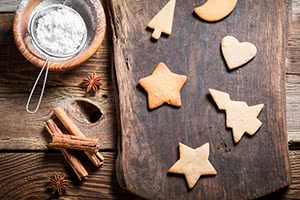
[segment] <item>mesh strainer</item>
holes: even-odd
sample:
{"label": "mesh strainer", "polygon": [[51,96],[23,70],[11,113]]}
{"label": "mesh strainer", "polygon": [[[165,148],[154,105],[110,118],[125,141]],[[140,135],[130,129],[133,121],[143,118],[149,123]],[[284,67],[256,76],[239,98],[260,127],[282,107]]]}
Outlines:
{"label": "mesh strainer", "polygon": [[[51,5],[46,7],[40,10],[35,13],[34,14],[31,19],[28,26],[28,31],[30,34],[32,38],[33,43],[41,53],[45,54],[46,58],[47,58],[45,63],[42,68],[32,89],[27,102],[26,107],[26,111],[29,113],[35,113],[38,111],[43,95],[47,79],[48,72],[49,68],[49,58],[51,57],[62,58],[66,58],[71,57],[77,54],[83,47],[84,46],[87,39],[87,31],[84,20],[82,18],[80,14],[79,14],[73,9],[62,4],[53,4]],[[40,18],[53,11],[56,11],[60,9],[66,9],[71,12],[78,16],[78,20],[81,20],[81,23],[84,24],[84,28],[86,28],[82,31],[84,32],[83,36],[79,45],[72,51],[64,53],[54,51],[41,43],[38,38],[37,33],[38,23]],[[45,68],[46,68],[46,72],[45,75],[42,89],[38,103],[36,108],[32,112],[29,108],[29,106],[31,99],[36,87],[39,80]]]}
{"label": "mesh strainer", "polygon": [[62,9],[66,9],[71,12],[78,16],[78,19],[82,21],[80,23],[85,24],[84,20],[78,12],[71,8],[62,4],[52,4],[52,5],[45,7],[34,14],[31,19],[28,26],[28,31],[32,37],[33,44],[36,45],[37,49],[41,51],[41,53],[46,54],[45,56],[47,57],[51,57],[64,58],[71,57],[77,54],[84,46],[87,39],[87,30],[85,25],[84,33],[80,45],[77,46],[73,51],[64,53],[58,52],[56,52],[49,48],[43,45],[39,40],[37,36],[37,31],[39,19],[49,13],[53,11],[56,11]]}

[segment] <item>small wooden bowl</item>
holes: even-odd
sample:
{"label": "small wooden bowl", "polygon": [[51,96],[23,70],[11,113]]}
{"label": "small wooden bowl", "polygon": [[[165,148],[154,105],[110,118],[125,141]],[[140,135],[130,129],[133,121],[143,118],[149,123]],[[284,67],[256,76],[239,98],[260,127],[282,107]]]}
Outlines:
{"label": "small wooden bowl", "polygon": [[85,44],[79,53],[72,57],[67,58],[63,58],[49,57],[49,70],[56,71],[63,71],[72,69],[77,66],[81,64],[90,58],[97,50],[101,44],[103,40],[106,28],[106,20],[104,10],[102,5],[100,1],[90,0],[22,0],[16,12],[13,27],[13,32],[16,44],[18,48],[25,58],[36,66],[40,68],[43,66],[46,60],[46,56],[34,45],[30,34],[28,30],[28,24],[32,15],[36,12],[44,7],[48,6],[52,4],[64,4],[67,6],[71,7],[79,13],[82,17],[86,24],[87,28],[87,39]]}

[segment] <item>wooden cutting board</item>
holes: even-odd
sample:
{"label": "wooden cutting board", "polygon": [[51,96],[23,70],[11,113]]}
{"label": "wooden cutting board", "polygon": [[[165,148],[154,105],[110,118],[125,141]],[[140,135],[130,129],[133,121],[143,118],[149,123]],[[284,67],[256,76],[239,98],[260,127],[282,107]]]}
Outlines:
{"label": "wooden cutting board", "polygon": [[[133,193],[149,199],[251,199],[263,196],[288,185],[291,181],[288,162],[286,126],[285,115],[286,111],[285,94],[285,49],[287,33],[289,1],[267,1],[255,0],[239,1],[236,8],[230,16],[217,23],[208,23],[201,20],[192,12],[194,8],[203,4],[205,0],[197,1],[189,0],[183,1],[177,0],[173,30],[171,37],[163,37],[157,42],[150,39],[153,31],[146,29],[146,25],[159,10],[166,4],[167,0],[138,1],[134,0],[112,0],[110,7],[113,31],[114,53],[114,67],[116,80],[119,108],[119,154],[117,162],[117,174],[120,185]],[[225,114],[217,109],[208,92],[208,87],[229,93],[232,99],[246,101],[249,105],[266,104],[259,118],[264,123],[259,131],[252,137],[244,136],[238,144],[234,144],[231,130],[225,128]],[[150,75],[159,62],[165,62],[172,72],[188,76],[188,80],[181,92],[183,106],[179,109],[166,105],[151,111],[147,107],[147,96],[145,92],[137,83],[140,78]],[[217,176],[203,176],[192,190],[188,190],[184,176],[168,174],[167,170],[179,159],[178,145],[179,141],[195,149],[209,141],[210,145],[210,155],[209,159],[218,172]],[[245,66],[233,71],[228,71],[220,50],[220,45],[222,38],[228,35],[232,35],[240,41],[247,41],[256,45],[258,50],[257,57]]]}

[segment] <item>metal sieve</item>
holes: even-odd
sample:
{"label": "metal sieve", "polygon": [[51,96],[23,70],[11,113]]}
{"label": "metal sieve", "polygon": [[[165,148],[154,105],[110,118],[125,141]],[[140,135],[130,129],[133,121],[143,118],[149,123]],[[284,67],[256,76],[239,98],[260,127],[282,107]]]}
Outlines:
{"label": "metal sieve", "polygon": [[[79,53],[84,46],[86,42],[87,38],[87,30],[86,25],[83,19],[79,13],[73,9],[69,7],[62,4],[52,4],[52,5],[45,7],[42,9],[34,13],[30,19],[29,23],[28,24],[28,31],[32,38],[33,43],[41,53],[46,54],[46,58],[47,58],[42,68],[32,89],[27,102],[26,107],[26,111],[29,113],[35,113],[38,111],[43,95],[46,84],[48,73],[49,67],[50,57],[62,58],[66,58],[71,57]],[[73,51],[65,53],[55,52],[48,48],[42,45],[39,41],[37,36],[37,32],[38,22],[40,18],[44,16],[48,13],[52,11],[56,11],[59,9],[66,9],[71,12],[78,16],[78,19],[82,20],[82,23],[85,25],[84,34],[80,43]],[[38,82],[41,77],[42,73],[46,68],[42,89],[38,103],[36,107],[33,111],[29,109],[29,105],[31,101],[32,96],[34,92]]]}
{"label": "metal sieve", "polygon": [[80,51],[84,46],[86,42],[87,38],[87,30],[85,25],[84,35],[80,44],[74,51],[66,53],[55,52],[48,48],[42,45],[39,41],[37,37],[37,31],[38,23],[39,19],[47,14],[47,13],[61,9],[66,9],[71,12],[78,16],[81,21],[82,19],[82,23],[85,24],[85,23],[81,15],[76,11],[70,7],[66,6],[62,4],[52,4],[52,5],[44,7],[44,8],[36,12],[31,18],[29,23],[28,24],[28,31],[30,34],[32,38],[33,43],[37,48],[39,50],[45,54],[46,54],[46,57],[53,56],[51,57],[64,58],[71,57],[75,55],[80,52]]}

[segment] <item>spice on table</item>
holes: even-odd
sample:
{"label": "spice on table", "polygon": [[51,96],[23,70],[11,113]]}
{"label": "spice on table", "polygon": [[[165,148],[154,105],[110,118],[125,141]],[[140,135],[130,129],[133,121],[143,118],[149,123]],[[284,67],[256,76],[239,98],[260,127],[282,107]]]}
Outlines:
{"label": "spice on table", "polygon": [[[78,128],[68,116],[64,110],[60,107],[56,107],[54,111],[57,117],[62,123],[68,131],[69,133],[73,135],[82,137],[86,137]],[[101,154],[100,152],[95,153],[91,153],[87,151],[84,151],[85,153],[93,163],[96,167],[98,167],[102,166],[104,162],[104,158]]]}
{"label": "spice on table", "polygon": [[63,148],[76,150],[87,151],[93,153],[94,153],[98,152],[100,148],[99,143],[98,145],[99,139],[97,138],[92,138],[76,136],[71,135],[67,135],[63,134],[64,135],[59,134],[61,135],[52,135],[52,139],[48,146],[56,148]]}
{"label": "spice on table", "polygon": [[96,73],[92,73],[94,74],[90,75],[86,78],[84,78],[82,82],[85,87],[87,87],[87,92],[90,92],[92,89],[94,92],[98,92],[97,91],[102,85],[101,81],[101,77],[96,75]]}
{"label": "spice on table", "polygon": [[[88,174],[88,173],[80,161],[76,158],[71,150],[68,150],[64,148],[60,148],[61,151],[64,157],[69,164],[72,168],[75,173],[79,179],[80,180],[84,180],[87,178]],[[48,120],[46,123],[46,128],[51,136],[57,135],[61,135],[63,134],[61,131],[54,122],[53,120]]]}
{"label": "spice on table", "polygon": [[49,179],[50,183],[47,187],[48,188],[53,189],[52,192],[52,196],[57,191],[59,195],[62,195],[62,191],[68,189],[68,185],[69,181],[65,180],[65,176],[63,175],[56,174],[55,176]]}

